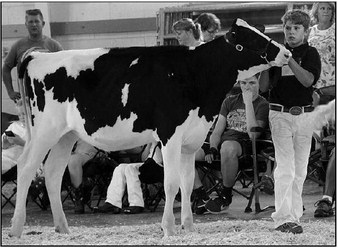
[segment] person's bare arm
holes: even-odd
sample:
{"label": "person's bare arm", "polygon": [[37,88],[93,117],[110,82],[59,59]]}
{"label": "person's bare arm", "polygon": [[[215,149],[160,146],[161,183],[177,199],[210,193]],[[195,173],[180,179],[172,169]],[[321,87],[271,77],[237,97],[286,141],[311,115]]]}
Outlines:
{"label": "person's bare arm", "polygon": [[[217,121],[215,128],[212,133],[210,137],[210,149],[212,149],[212,148],[217,150],[218,144],[219,144],[221,140],[221,136],[225,129],[226,125],[226,117],[220,114]],[[210,163],[215,159],[214,154],[210,153],[212,154],[206,154],[205,159],[208,163]]]}
{"label": "person's bare arm", "polygon": [[15,101],[19,99],[20,99],[20,93],[15,91],[14,90],[12,80],[11,72],[12,68],[11,69],[8,65],[4,64],[3,67],[3,81],[5,85],[7,92],[11,100]]}

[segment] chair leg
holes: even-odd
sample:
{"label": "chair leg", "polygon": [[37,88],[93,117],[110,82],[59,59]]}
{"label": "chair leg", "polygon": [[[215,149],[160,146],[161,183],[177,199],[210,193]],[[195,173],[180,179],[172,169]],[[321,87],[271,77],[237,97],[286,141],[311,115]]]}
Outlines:
{"label": "chair leg", "polygon": [[152,208],[150,210],[151,212],[155,212],[159,204],[163,197],[164,193],[164,188],[163,186],[161,187],[160,188],[156,194],[154,198],[154,204]]}
{"label": "chair leg", "polygon": [[251,207],[253,198],[255,193],[255,189],[253,187],[251,192],[248,201],[249,199],[248,203],[247,207],[246,207],[244,212],[247,213],[248,213],[252,212],[252,208]]}
{"label": "chair leg", "polygon": [[[9,196],[7,196],[3,193],[1,191],[1,196],[6,200],[2,203],[2,207],[0,208],[4,208],[7,204],[9,204],[14,207],[15,207],[15,205],[12,201],[12,199],[16,194],[16,181],[12,180],[11,183],[12,181],[13,182],[15,186],[12,190],[12,191]],[[6,181],[8,182],[2,182],[2,187],[0,188],[3,188],[4,187],[6,183],[7,183],[11,181]]]}
{"label": "chair leg", "polygon": [[250,205],[248,204],[249,209],[250,207],[252,202],[252,198],[254,195],[255,199],[255,212],[256,214],[271,208],[270,206],[263,209],[261,209],[259,199],[259,187],[261,184],[262,183],[259,183],[258,173],[259,175],[258,168],[257,155],[256,142],[255,135],[252,139],[252,143],[253,159],[253,165],[254,177],[254,181],[252,191],[250,196],[251,198],[249,201]]}

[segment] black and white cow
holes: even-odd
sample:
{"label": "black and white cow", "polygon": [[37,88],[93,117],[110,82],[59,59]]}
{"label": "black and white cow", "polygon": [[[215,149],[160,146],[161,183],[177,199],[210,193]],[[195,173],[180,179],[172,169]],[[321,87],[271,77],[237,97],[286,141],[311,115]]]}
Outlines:
{"label": "black and white cow", "polygon": [[[290,52],[240,19],[232,25],[244,27],[240,32],[248,32],[260,42],[255,42],[255,49],[247,49],[239,44],[229,44],[223,36],[193,50],[183,47],[140,47],[105,49],[73,50],[50,53],[32,52],[23,64],[26,68],[25,79],[30,107],[29,112],[31,117],[29,127],[30,138],[18,163],[18,178],[17,199],[10,235],[20,237],[22,233],[26,215],[25,204],[29,185],[37,168],[50,148],[50,153],[45,165],[46,184],[50,200],[56,232],[69,233],[68,225],[62,207],[60,196],[61,180],[74,143],[79,138],[101,149],[113,151],[131,148],[155,141],[161,141],[164,164],[164,183],[166,198],[162,226],[165,236],[174,234],[174,226],[173,204],[176,193],[181,189],[182,203],[181,223],[187,231],[193,231],[193,219],[190,204],[190,199],[194,178],[194,154],[203,143],[208,131],[217,115],[222,101],[237,80],[249,77],[274,65],[281,66],[287,63],[291,56]],[[261,48],[267,56],[261,56]]]}

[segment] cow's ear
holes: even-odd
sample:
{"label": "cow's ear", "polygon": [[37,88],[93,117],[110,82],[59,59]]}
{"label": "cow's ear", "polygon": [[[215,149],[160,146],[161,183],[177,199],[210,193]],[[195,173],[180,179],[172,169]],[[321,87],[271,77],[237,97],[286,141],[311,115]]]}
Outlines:
{"label": "cow's ear", "polygon": [[225,34],[227,40],[229,43],[234,45],[236,41],[236,34],[234,30],[232,29],[234,28],[230,28],[230,29],[226,34],[226,36]]}
{"label": "cow's ear", "polygon": [[237,25],[237,20],[240,18],[235,18],[231,26],[234,27],[238,26]]}
{"label": "cow's ear", "polygon": [[253,27],[260,31],[262,33],[266,32],[265,31],[265,25],[261,24],[256,24],[254,25],[253,26]]}

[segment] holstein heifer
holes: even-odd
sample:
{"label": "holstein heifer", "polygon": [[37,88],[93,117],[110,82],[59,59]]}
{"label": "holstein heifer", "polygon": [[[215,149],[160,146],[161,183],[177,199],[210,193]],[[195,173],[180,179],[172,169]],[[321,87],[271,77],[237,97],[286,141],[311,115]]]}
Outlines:
{"label": "holstein heifer", "polygon": [[[29,101],[31,118],[29,128],[30,138],[18,163],[18,176],[17,199],[10,235],[19,237],[22,233],[26,215],[26,200],[28,187],[37,168],[49,150],[51,151],[45,165],[46,184],[53,214],[55,228],[57,232],[70,233],[62,207],[60,196],[61,180],[74,143],[79,138],[101,149],[113,151],[131,148],[155,141],[161,141],[164,164],[164,185],[166,197],[162,226],[165,236],[174,234],[174,223],[173,206],[174,198],[180,186],[182,199],[181,223],[187,231],[193,231],[193,220],[190,201],[194,177],[194,163],[195,153],[203,143],[209,129],[218,113],[221,102],[237,80],[247,78],[273,65],[280,66],[287,63],[291,53],[287,50],[241,20],[237,20],[233,25],[243,27],[240,32],[250,32],[261,42],[256,42],[255,49],[249,50],[239,44],[229,44],[224,36],[190,51],[187,47],[142,47],[61,51],[56,53],[46,53],[32,52],[23,63],[26,68],[25,79]],[[268,56],[262,56],[261,49]]]}

